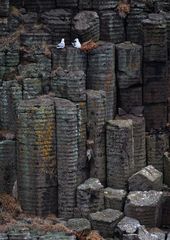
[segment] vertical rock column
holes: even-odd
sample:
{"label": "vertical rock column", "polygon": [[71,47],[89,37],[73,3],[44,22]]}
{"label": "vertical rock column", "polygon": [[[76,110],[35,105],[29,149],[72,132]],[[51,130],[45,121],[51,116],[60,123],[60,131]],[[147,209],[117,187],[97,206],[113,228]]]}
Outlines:
{"label": "vertical rock column", "polygon": [[115,43],[119,43],[125,41],[125,35],[124,20],[119,14],[117,10],[117,8],[119,1],[115,0],[111,1],[110,0],[102,1],[103,0],[99,1],[95,0],[93,2],[93,8],[98,11],[100,19],[100,38],[101,40],[110,42]]}
{"label": "vertical rock column", "polygon": [[74,48],[70,46],[67,47],[63,49],[61,49],[53,48],[52,53],[52,63],[53,63],[52,67],[54,71],[60,67],[64,69],[64,70],[75,71],[81,71],[86,72],[87,61],[87,57],[85,53],[84,53],[79,49]]}
{"label": "vertical rock column", "polygon": [[146,121],[146,129],[149,130],[152,128],[156,128],[157,129],[161,127],[165,127],[167,120],[167,103],[166,105],[167,97],[167,38],[167,26],[165,21],[162,15],[156,14],[150,14],[148,19],[144,20],[142,23],[143,38],[144,52],[144,61],[143,74],[144,80],[143,95],[143,99],[145,108],[144,110]]}
{"label": "vertical rock column", "polygon": [[24,101],[20,103],[18,110],[18,131],[17,135],[18,151],[17,169],[18,187],[19,200],[24,211],[31,214],[41,215],[45,215],[56,212],[57,204],[57,192],[56,169],[56,149],[55,126],[55,117],[54,106],[53,102],[49,99],[45,98],[38,98],[34,100]]}
{"label": "vertical rock column", "polygon": [[128,179],[134,171],[134,150],[133,129],[133,125],[132,120],[113,120],[108,122],[107,126],[106,139],[106,145],[107,167],[107,183],[108,187],[111,187],[117,189],[126,189],[127,187],[127,183]]}
{"label": "vertical rock column", "polygon": [[156,133],[151,133],[147,135],[146,136],[146,150],[147,162],[149,165],[153,165],[156,169],[162,172],[163,172],[163,158],[164,154],[169,148],[169,138],[167,133],[159,132],[154,132]]}
{"label": "vertical rock column", "polygon": [[133,107],[142,105],[142,72],[141,68],[142,62],[142,47],[139,45],[129,42],[126,42],[116,45],[117,59],[117,79],[119,90],[118,102],[119,106],[128,112]]}
{"label": "vertical rock column", "polygon": [[52,74],[51,83],[52,89],[56,96],[69,99],[71,101],[75,102],[77,107],[78,127],[78,145],[79,157],[78,164],[77,183],[78,185],[85,181],[87,172],[86,169],[87,166],[86,161],[86,125],[87,121],[86,100],[86,92],[85,94],[86,86],[86,75],[85,75],[87,63],[87,57],[85,53],[84,53],[79,49],[77,49],[69,46],[64,49],[60,49],[54,48],[52,52],[53,71]]}
{"label": "vertical rock column", "polygon": [[12,80],[10,81],[3,81],[2,85],[0,88],[0,125],[1,129],[6,130],[16,131],[17,117],[17,108],[19,104],[22,99],[22,87],[20,83],[16,80]]}
{"label": "vertical rock column", "polygon": [[101,90],[106,92],[106,114],[107,120],[111,120],[115,116],[116,108],[116,89],[115,68],[115,48],[113,44],[112,43],[108,43],[102,42],[98,47],[90,52],[88,56],[87,80],[87,88],[90,89],[97,90]]}
{"label": "vertical rock column", "polygon": [[24,6],[27,10],[28,11],[33,12],[37,12],[46,11],[56,8],[56,1],[54,0],[48,0],[48,2],[45,0],[41,0],[35,1],[25,0],[24,2]]}
{"label": "vertical rock column", "polygon": [[167,88],[168,104],[168,122],[170,122],[170,14],[168,11],[165,15],[166,20],[167,24],[167,38],[168,54],[168,74],[167,78],[168,76]]}
{"label": "vertical rock column", "polygon": [[56,0],[57,6],[57,8],[67,8],[74,9],[78,7],[78,4],[79,0],[67,0],[63,1],[61,0]]}
{"label": "vertical rock column", "polygon": [[0,17],[7,17],[9,13],[9,0],[1,0],[0,5]]}
{"label": "vertical rock column", "polygon": [[77,180],[78,158],[78,128],[77,109],[75,104],[67,100],[63,99],[55,99],[56,115],[56,126],[57,148],[57,164],[58,186],[58,216],[68,219],[73,217],[74,211],[75,206],[76,208],[76,196]]}
{"label": "vertical rock column", "polygon": [[90,162],[90,177],[94,178],[98,178],[103,185],[106,185],[106,168],[105,137],[105,131],[106,109],[106,101],[105,92],[101,91],[88,90],[87,93],[87,108],[88,124],[87,122],[88,130],[88,142],[87,140],[88,146],[88,155],[89,153],[88,159]]}
{"label": "vertical rock column", "polygon": [[135,43],[140,44],[142,43],[142,33],[141,29],[142,25],[142,21],[147,18],[147,14],[148,15],[145,8],[145,4],[144,1],[137,1],[133,0],[132,2],[131,0],[131,7],[130,12],[127,17],[126,21],[127,25],[126,27],[127,35],[127,40]]}
{"label": "vertical rock column", "polygon": [[141,117],[133,115],[134,114],[126,114],[128,115],[118,116],[117,115],[116,119],[131,119],[133,123],[133,128],[134,146],[134,162],[135,166],[134,171],[137,172],[139,171],[146,166],[146,149],[145,132],[145,122],[144,117],[141,116]]}
{"label": "vertical rock column", "polygon": [[97,13],[93,11],[81,11],[73,18],[72,25],[72,32],[73,38],[75,38],[77,37],[83,42],[89,41],[90,39],[94,41],[98,41],[100,37],[100,26],[99,17]]}
{"label": "vertical rock column", "polygon": [[51,82],[52,90],[58,98],[59,97],[65,98],[67,99],[74,102],[75,103],[77,107],[78,129],[78,156],[79,154],[78,163],[77,184],[79,185],[86,180],[87,172],[86,150],[86,125],[87,121],[86,100],[86,76],[84,72],[82,71],[72,71],[64,70],[60,68],[58,71],[54,71],[52,75]]}
{"label": "vertical rock column", "polygon": [[47,33],[24,33],[22,34],[21,35],[21,49],[20,53],[21,59],[21,63],[18,68],[20,76],[22,77],[23,85],[23,98],[26,99],[32,99],[38,96],[39,95],[49,87],[49,79],[51,71],[51,56],[50,51],[48,48],[49,44],[51,44],[51,36]]}
{"label": "vertical rock column", "polygon": [[70,39],[71,23],[71,19],[72,15],[71,11],[62,9],[52,9],[51,11],[47,11],[41,14],[41,20],[44,25],[44,27],[45,31],[46,31],[52,35],[52,40],[53,44],[56,44],[60,42],[61,40],[61,38],[65,38],[66,43],[69,44],[70,44]]}
{"label": "vertical rock column", "polygon": [[12,193],[12,189],[15,181],[16,179],[16,141],[14,140],[14,136],[12,133],[5,131],[0,131],[0,193],[6,192],[10,194]]}

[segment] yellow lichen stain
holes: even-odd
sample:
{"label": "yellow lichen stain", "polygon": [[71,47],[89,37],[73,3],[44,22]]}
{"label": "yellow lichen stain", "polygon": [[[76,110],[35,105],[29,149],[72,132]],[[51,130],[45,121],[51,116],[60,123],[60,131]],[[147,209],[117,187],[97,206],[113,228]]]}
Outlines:
{"label": "yellow lichen stain", "polygon": [[[36,144],[37,146],[41,145],[43,147],[39,148],[39,153],[41,161],[40,165],[39,163],[40,168],[40,172],[43,174],[48,174],[52,177],[55,173],[56,169],[55,146],[55,135],[54,137],[55,131],[55,119],[51,119],[51,121],[47,120],[48,121],[44,121],[43,125],[44,125],[42,129],[38,131],[35,131],[36,139]],[[43,115],[47,115],[47,114],[45,110],[41,106],[41,113],[43,113]],[[47,116],[43,118],[45,119],[49,119],[48,118]]]}

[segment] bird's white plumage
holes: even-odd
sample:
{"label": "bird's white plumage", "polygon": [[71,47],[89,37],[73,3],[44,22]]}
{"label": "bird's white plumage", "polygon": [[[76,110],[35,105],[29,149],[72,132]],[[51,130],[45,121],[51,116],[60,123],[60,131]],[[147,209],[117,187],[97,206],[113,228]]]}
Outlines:
{"label": "bird's white plumage", "polygon": [[58,43],[57,48],[61,49],[60,48],[62,49],[63,48],[65,48],[65,39],[63,38],[59,44]]}
{"label": "bird's white plumage", "polygon": [[81,48],[81,44],[78,38],[76,38],[72,44],[74,48]]}

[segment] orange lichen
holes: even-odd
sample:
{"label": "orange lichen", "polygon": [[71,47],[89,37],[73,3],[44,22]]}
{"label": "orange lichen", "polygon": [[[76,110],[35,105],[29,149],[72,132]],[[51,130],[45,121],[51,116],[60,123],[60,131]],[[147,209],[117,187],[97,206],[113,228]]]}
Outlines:
{"label": "orange lichen", "polygon": [[[55,122],[53,121],[48,121],[44,123],[44,128],[38,131],[36,130],[35,132],[37,139],[36,143],[38,146],[41,145],[41,148],[39,148],[39,154],[41,158],[40,166],[40,170],[42,174],[46,174],[53,175],[55,174],[55,170],[56,166],[55,157],[53,158],[50,156],[54,155],[55,150],[55,146],[53,146],[54,133],[55,127]],[[43,114],[46,115],[46,111],[41,106],[41,111],[45,113]],[[48,120],[48,117],[47,118]]]}
{"label": "orange lichen", "polygon": [[126,3],[124,3],[120,1],[117,7],[118,12],[121,17],[125,18],[127,14],[131,13],[130,12],[130,4]]}
{"label": "orange lichen", "polygon": [[20,206],[16,200],[16,199],[5,193],[1,193],[0,196],[0,205],[2,209],[3,212],[7,212],[8,213],[13,217],[15,217],[22,212],[22,210]]}
{"label": "orange lichen", "polygon": [[87,53],[91,51],[96,48],[97,48],[98,45],[92,40],[90,40],[88,41],[83,43],[81,47],[81,50]]}
{"label": "orange lichen", "polygon": [[100,234],[96,231],[91,231],[90,233],[86,238],[86,240],[104,240],[104,238],[102,238]]}

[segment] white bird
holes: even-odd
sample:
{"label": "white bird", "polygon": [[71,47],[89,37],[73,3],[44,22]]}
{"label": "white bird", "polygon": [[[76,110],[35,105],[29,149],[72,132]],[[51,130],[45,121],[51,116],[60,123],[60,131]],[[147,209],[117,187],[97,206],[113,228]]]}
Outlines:
{"label": "white bird", "polygon": [[61,41],[57,46],[57,48],[60,49],[65,48],[65,39],[63,37]]}
{"label": "white bird", "polygon": [[72,44],[74,48],[81,48],[81,44],[78,38],[76,38]]}

